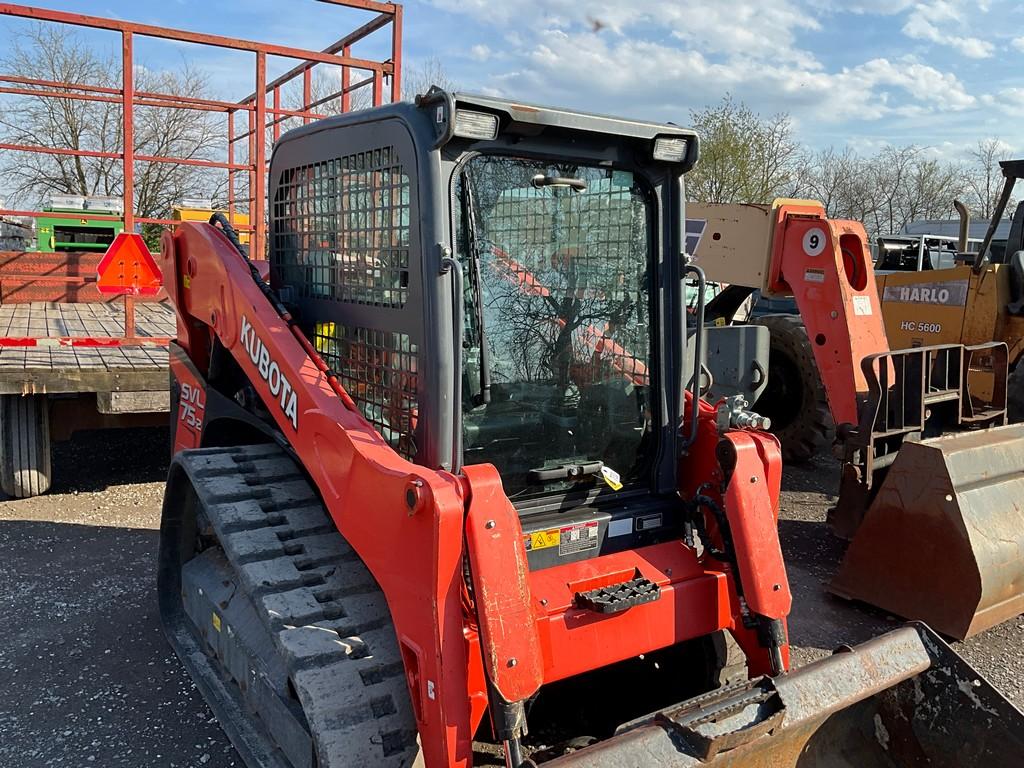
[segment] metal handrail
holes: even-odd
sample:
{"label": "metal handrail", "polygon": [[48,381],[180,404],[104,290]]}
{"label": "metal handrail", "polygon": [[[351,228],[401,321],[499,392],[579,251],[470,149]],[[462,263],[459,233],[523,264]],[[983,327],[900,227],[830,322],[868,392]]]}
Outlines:
{"label": "metal handrail", "polygon": [[[175,226],[180,222],[136,215],[134,208],[135,163],[165,163],[226,170],[228,179],[228,216],[233,222],[239,203],[248,208],[250,224],[238,227],[251,232],[253,254],[262,254],[265,249],[267,138],[278,139],[283,121],[298,118],[307,123],[325,116],[314,109],[333,99],[311,99],[312,72],[317,65],[337,66],[341,69],[340,88],[333,98],[340,98],[342,111],[352,110],[351,93],[369,87],[374,107],[385,103],[384,80],[390,80],[390,100],[399,100],[401,84],[402,5],[371,0],[317,0],[330,5],[376,13],[371,20],[319,51],[10,3],[0,3],[0,16],[115,32],[121,35],[122,86],[118,88],[88,83],[66,83],[0,73],[0,93],[51,99],[103,102],[122,105],[121,152],[0,142],[1,151],[59,154],[121,161],[123,181],[123,217],[89,215],[93,219],[123,221],[126,230],[133,231],[137,222]],[[237,102],[135,90],[135,38],[154,38],[252,53],[255,57],[256,90]],[[135,107],[151,107],[225,113],[227,157],[224,161],[193,157],[136,154],[134,144]],[[373,33],[391,26],[390,57],[381,60],[353,57],[351,47]],[[300,76],[303,80],[303,101],[299,109],[283,107],[281,89]],[[295,59],[300,63],[283,75],[267,83],[267,57]],[[0,208],[0,216],[35,218],[60,214]],[[248,196],[237,197],[238,174],[248,175]],[[248,151],[244,163],[236,158],[236,144],[247,139]],[[237,130],[236,117],[240,114],[249,116],[245,132]],[[351,70],[370,72],[370,77],[352,83]],[[264,141],[257,140],[262,128]]]}

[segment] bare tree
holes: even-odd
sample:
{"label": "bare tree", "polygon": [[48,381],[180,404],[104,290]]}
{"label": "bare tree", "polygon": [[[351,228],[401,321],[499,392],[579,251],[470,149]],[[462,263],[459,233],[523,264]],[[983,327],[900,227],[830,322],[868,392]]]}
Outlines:
{"label": "bare tree", "polygon": [[[53,194],[120,196],[124,189],[122,160],[113,156],[123,152],[123,113],[119,102],[25,95],[5,101],[0,114],[0,136],[4,142],[56,149],[72,149],[100,153],[100,157],[84,157],[54,153],[4,152],[0,158],[0,171],[5,175],[7,197],[27,207],[37,207]],[[99,53],[67,29],[38,26],[14,37],[2,65],[7,72],[24,78],[120,89],[121,82],[120,64],[109,54]],[[218,133],[207,112],[151,107],[137,107],[134,122],[134,150],[137,155],[211,160],[218,145]],[[224,186],[223,174],[187,165],[138,161],[135,170],[133,210],[142,217],[168,218],[172,205],[184,197],[211,197]],[[176,72],[139,69],[134,73],[136,90],[196,98],[205,95],[207,81],[198,71],[186,65]],[[45,87],[47,91],[82,93],[66,86]]]}
{"label": "bare tree", "polygon": [[456,84],[448,74],[443,64],[437,57],[432,56],[413,64],[402,73],[402,96],[403,100],[411,101],[418,95],[426,93],[433,85],[449,91],[456,89]]}
{"label": "bare tree", "polygon": [[[6,100],[0,115],[0,128],[5,142],[45,147],[117,153],[120,121],[107,104],[91,101],[27,96]],[[116,68],[112,58],[99,56],[64,28],[46,29],[35,27],[14,40],[4,61],[4,69],[18,76],[60,82],[86,83],[116,89]],[[9,199],[35,206],[50,193],[68,193],[86,195],[114,195],[110,180],[116,160],[58,154],[37,154],[5,152],[0,162],[3,168]]]}
{"label": "bare tree", "polygon": [[910,167],[899,206],[900,228],[912,221],[924,219],[946,219],[953,217],[952,201],[961,196],[964,190],[964,170],[958,165],[919,155]]}
{"label": "bare tree", "polygon": [[904,193],[913,164],[920,151],[917,146],[897,147],[884,147],[877,155],[867,160],[864,167],[875,208],[868,220],[864,222],[870,233],[875,234],[897,232],[904,222],[901,218],[901,197]]}
{"label": "bare tree", "polygon": [[[433,85],[449,90],[455,89],[455,83],[449,76],[442,62],[436,57],[431,57],[405,67],[402,74],[402,99],[412,101],[416,95],[424,93]],[[341,81],[341,70],[336,66],[321,66],[313,71],[310,87],[310,102],[315,105],[310,111],[326,116],[342,114]],[[372,107],[372,86],[365,85],[350,93],[350,106],[353,111]],[[293,109],[300,110],[303,104],[302,82],[294,81],[284,88],[283,103],[294,105]],[[372,73],[350,70],[350,85],[354,85],[369,78]],[[303,122],[301,118],[288,118],[282,121],[282,131],[295,127]]]}
{"label": "bare tree", "polygon": [[[969,154],[973,162],[973,166],[965,176],[965,181],[970,205],[976,215],[983,219],[990,219],[996,206],[1002,187],[1002,177],[999,167],[999,161],[1009,159],[1009,152],[1001,140],[993,137],[981,140]],[[1007,216],[1013,211],[1013,206],[1007,206]]]}
{"label": "bare tree", "polygon": [[958,164],[944,162],[929,156],[923,148],[911,145],[903,147],[886,146],[873,156],[863,157],[847,147],[842,153],[830,148],[804,154],[796,188],[797,196],[821,200],[829,216],[861,221],[871,236],[899,231],[909,222],[922,219],[944,219],[952,216],[952,200],[965,192],[964,169]]}
{"label": "bare tree", "polygon": [[821,201],[830,217],[863,219],[873,212],[873,204],[868,193],[864,162],[850,147],[838,152],[831,147],[815,152],[806,152],[802,158],[796,180],[794,195],[806,197]]}
{"label": "bare tree", "polygon": [[998,161],[1003,144],[994,139],[982,142],[974,153],[975,169],[937,159],[920,146],[887,146],[870,156],[861,156],[849,147],[841,151],[830,147],[815,151],[803,148],[794,137],[789,116],[783,113],[765,119],[728,95],[717,105],[692,114],[691,120],[702,140],[700,161],[688,177],[688,195],[693,199],[708,202],[766,203],[781,195],[820,199],[830,217],[862,221],[870,236],[899,231],[905,224],[918,219],[944,219],[953,216],[952,200],[967,193],[980,211],[989,216],[999,192]]}
{"label": "bare tree", "polygon": [[769,202],[793,184],[799,169],[799,146],[792,134],[792,125],[788,115],[783,113],[764,119],[745,105],[726,96],[719,105],[692,113],[691,122],[702,138],[701,160],[688,177],[689,194],[692,199],[708,202],[741,202],[752,203]]}

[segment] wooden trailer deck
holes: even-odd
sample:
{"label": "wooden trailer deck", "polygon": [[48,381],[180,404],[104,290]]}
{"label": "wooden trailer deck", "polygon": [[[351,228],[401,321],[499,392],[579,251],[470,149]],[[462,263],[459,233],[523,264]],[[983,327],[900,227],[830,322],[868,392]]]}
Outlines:
{"label": "wooden trailer deck", "polygon": [[[81,345],[81,340],[87,338],[113,341],[124,335],[124,310],[120,303],[73,303],[69,304],[34,302],[33,303],[0,305],[0,394],[45,394],[95,392],[166,391],[168,387],[168,361],[166,344],[156,340],[152,343],[110,346]],[[165,301],[136,304],[136,337],[163,339],[175,336],[175,321],[173,311]]]}

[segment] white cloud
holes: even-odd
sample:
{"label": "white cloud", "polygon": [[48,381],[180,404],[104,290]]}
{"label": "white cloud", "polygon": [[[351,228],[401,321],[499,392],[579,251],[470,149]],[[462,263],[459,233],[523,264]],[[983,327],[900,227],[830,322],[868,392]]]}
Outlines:
{"label": "white cloud", "polygon": [[476,44],[471,47],[470,52],[470,57],[477,61],[485,61],[491,57],[491,51],[488,46],[481,44]]}
{"label": "white cloud", "polygon": [[1018,87],[1008,87],[999,90],[995,97],[990,101],[993,107],[1006,114],[1013,117],[1019,117],[1024,116],[1024,88]]}
{"label": "white cloud", "polygon": [[991,42],[962,33],[970,17],[970,11],[964,7],[963,3],[946,0],[933,0],[915,5],[902,28],[903,33],[913,39],[925,41],[948,47],[969,58],[978,59],[988,58],[993,55],[995,47]]}
{"label": "white cloud", "polygon": [[879,119],[887,116],[910,117],[959,112],[975,106],[977,101],[958,78],[908,56],[895,59],[878,58],[829,74],[815,62],[804,66],[793,60],[773,63],[747,56],[719,60],[693,49],[628,38],[612,38],[591,32],[569,33],[558,29],[539,33],[538,41],[517,71],[500,77],[491,85],[510,96],[528,93],[536,100],[593,108],[594,100],[606,104],[630,104],[633,111],[685,123],[689,107],[718,101],[727,91],[763,112],[787,111],[799,119],[828,124]]}
{"label": "white cloud", "polygon": [[[922,153],[927,156],[941,161],[954,163],[967,161],[971,161],[971,153],[977,151],[979,142],[976,138],[965,141],[955,141],[947,140],[937,142],[931,145],[922,147]],[[1016,156],[1017,152],[1015,146],[997,137],[991,137],[996,142],[997,154],[1007,156]]]}
{"label": "white cloud", "polygon": [[901,13],[914,5],[914,0],[861,0],[857,2],[850,2],[846,0],[827,0],[823,4],[824,8],[834,11],[840,11],[858,14],[887,15],[893,15]]}
{"label": "white cloud", "polygon": [[855,136],[846,141],[846,146],[861,155],[869,156],[878,154],[884,148],[892,146],[890,141],[883,139],[876,139],[860,136]]}
{"label": "white cloud", "polygon": [[818,31],[821,27],[816,17],[792,2],[744,2],[710,3],[695,0],[690,2],[666,4],[665,10],[657,10],[641,23],[656,24],[658,17],[664,15],[676,38],[708,52],[740,56],[762,57],[800,61],[805,64],[816,63],[813,55],[796,47],[796,38],[800,33]]}
{"label": "white cloud", "polygon": [[1014,38],[1011,42],[1011,46],[1017,50],[1024,52],[1024,36]]}
{"label": "white cloud", "polygon": [[[806,141],[845,143],[862,136],[897,144],[937,145],[954,137],[961,144],[985,129],[984,120],[1024,108],[1024,93],[1001,95],[999,79],[980,80],[973,59],[989,57],[996,47],[985,39],[1001,40],[995,29],[982,34],[984,26],[1006,17],[1006,0],[993,0],[991,13],[985,16],[981,4],[967,0],[781,0],[769,4],[748,0],[720,3],[692,0],[622,2],[607,0],[429,0],[435,5],[478,22],[482,30],[498,28],[496,37],[482,40],[500,52],[506,67],[474,70],[472,87],[510,97],[577,108],[687,123],[690,110],[718,102],[727,92],[762,114],[788,113]],[[995,59],[985,70],[1002,65]],[[992,101],[1008,101],[993,108]]]}
{"label": "white cloud", "polygon": [[669,34],[706,52],[739,55],[808,56],[794,50],[796,36],[801,32],[818,30],[820,26],[815,15],[798,0],[775,0],[770,4],[754,0],[735,0],[725,3],[710,3],[705,0],[676,0],[668,4],[660,0],[635,0],[629,3],[618,0],[506,0],[496,3],[485,0],[433,0],[434,6],[446,11],[466,14],[492,25],[529,24],[538,29],[559,30],[569,33],[587,31],[630,37],[658,32]]}
{"label": "white cloud", "polygon": [[867,108],[876,117],[882,117],[890,110],[897,111],[913,102],[926,111],[959,111],[975,106],[977,99],[969,93],[956,76],[920,62],[908,55],[893,61],[883,58],[875,59],[834,76],[837,85],[855,87],[858,82],[870,91],[876,106]]}

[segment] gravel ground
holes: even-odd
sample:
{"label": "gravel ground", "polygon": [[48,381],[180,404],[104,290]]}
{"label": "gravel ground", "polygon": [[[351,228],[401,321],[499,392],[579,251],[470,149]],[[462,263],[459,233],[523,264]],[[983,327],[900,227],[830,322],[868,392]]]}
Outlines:
{"label": "gravel ground", "polygon": [[[167,430],[142,430],[86,434],[55,448],[55,486],[49,495],[37,499],[0,501],[0,610],[7,619],[0,629],[0,766],[199,766],[225,768],[242,764],[161,634],[155,600],[155,563],[163,482],[167,467]],[[840,644],[860,642],[900,624],[893,616],[825,596],[822,585],[833,573],[843,548],[827,532],[823,523],[837,486],[837,465],[826,460],[801,467],[787,468],[780,531],[795,601],[790,626],[795,666],[827,655]],[[1019,707],[1024,707],[1024,618],[1018,618],[956,647],[959,651]]]}
{"label": "gravel ground", "polygon": [[[866,605],[847,601],[826,595],[822,586],[831,579],[842,557],[843,543],[830,535],[825,525],[826,511],[837,499],[839,471],[838,463],[828,458],[816,460],[806,465],[787,467],[784,474],[780,534],[794,601],[789,623],[791,640],[794,648],[793,663],[798,666],[830,654],[839,644],[856,644],[900,625],[902,620]],[[1024,709],[1024,616],[1019,616],[953,647],[961,655],[1019,708]]]}
{"label": "gravel ground", "polygon": [[128,430],[86,434],[56,447],[54,488],[49,495],[33,499],[0,502],[0,611],[6,618],[0,628],[0,766],[210,767],[243,765],[160,632],[155,595],[155,573],[160,507],[167,466],[167,430]]}

